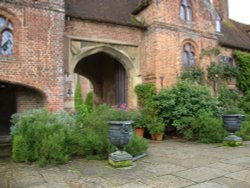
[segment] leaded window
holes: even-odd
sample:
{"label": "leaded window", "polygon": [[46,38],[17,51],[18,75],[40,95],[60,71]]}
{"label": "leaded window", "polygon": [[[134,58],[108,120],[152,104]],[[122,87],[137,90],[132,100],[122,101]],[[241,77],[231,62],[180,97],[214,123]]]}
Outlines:
{"label": "leaded window", "polygon": [[8,55],[13,54],[13,25],[11,21],[0,15],[0,55]]}
{"label": "leaded window", "polygon": [[186,66],[191,66],[195,64],[195,53],[194,48],[190,43],[186,43],[183,48],[183,65]]}
{"label": "leaded window", "polygon": [[188,21],[192,21],[192,8],[189,0],[181,0],[180,15],[181,19],[184,20]]}

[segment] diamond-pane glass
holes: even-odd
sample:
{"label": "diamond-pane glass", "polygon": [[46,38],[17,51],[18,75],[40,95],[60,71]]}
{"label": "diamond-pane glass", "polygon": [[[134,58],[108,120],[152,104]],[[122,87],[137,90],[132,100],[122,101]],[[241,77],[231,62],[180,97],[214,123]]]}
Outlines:
{"label": "diamond-pane glass", "polygon": [[1,45],[0,54],[7,55],[12,54],[13,52],[13,36],[11,32],[7,30],[3,32],[2,35],[2,40]]}
{"label": "diamond-pane glass", "polygon": [[4,19],[1,15],[0,17],[0,30],[4,28],[6,24],[6,22],[5,17]]}

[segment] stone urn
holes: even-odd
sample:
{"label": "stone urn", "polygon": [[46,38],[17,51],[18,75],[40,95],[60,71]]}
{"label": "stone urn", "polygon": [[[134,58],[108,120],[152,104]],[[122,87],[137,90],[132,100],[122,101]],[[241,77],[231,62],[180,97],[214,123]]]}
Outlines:
{"label": "stone urn", "polygon": [[225,114],[227,115],[223,115],[223,119],[224,127],[229,133],[229,134],[230,135],[225,138],[224,139],[223,145],[234,146],[242,145],[242,138],[235,135],[234,133],[240,130],[240,128],[242,121],[244,121],[245,116],[241,114]]}
{"label": "stone urn", "polygon": [[110,154],[109,157],[109,162],[112,166],[117,167],[124,167],[131,166],[132,164],[132,156],[125,151],[124,152],[124,147],[129,143],[132,137],[133,132],[132,127],[133,121],[110,121],[108,122],[109,126],[109,138],[112,144],[116,146],[117,150],[116,152]]}

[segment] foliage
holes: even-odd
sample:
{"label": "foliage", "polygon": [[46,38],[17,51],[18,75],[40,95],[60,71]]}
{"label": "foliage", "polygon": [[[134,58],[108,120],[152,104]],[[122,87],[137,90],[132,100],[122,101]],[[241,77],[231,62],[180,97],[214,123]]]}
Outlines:
{"label": "foliage", "polygon": [[85,104],[89,112],[90,111],[93,109],[93,92],[91,91],[89,92],[88,93],[85,100]]}
{"label": "foliage", "polygon": [[219,93],[218,100],[219,102],[221,107],[225,109],[237,107],[238,106],[241,99],[241,97],[238,91],[236,90],[229,90],[227,87],[227,85],[222,85],[219,89]]}
{"label": "foliage", "polygon": [[163,120],[161,118],[157,117],[156,117],[152,119],[151,118],[150,124],[149,122],[148,127],[150,134],[155,134],[164,133],[165,128],[165,124]]}
{"label": "foliage", "polygon": [[[107,105],[101,105],[98,107],[94,107],[92,111],[86,115],[79,115],[77,118],[77,122],[65,112],[50,113],[45,109],[33,110],[20,114],[15,114],[12,121],[14,125],[12,128],[11,133],[13,137],[13,152],[12,156],[15,162],[37,162],[41,166],[48,164],[58,164],[67,162],[72,155],[94,159],[102,159],[107,158],[109,153],[113,152],[115,148],[110,142],[108,136],[108,125],[107,123],[110,119],[109,110],[114,110]],[[131,151],[133,155],[141,154],[147,150],[147,142],[134,136],[131,143],[127,148],[127,150]]]}
{"label": "foliage", "polygon": [[157,94],[155,85],[150,83],[145,83],[147,84],[142,84],[138,85],[135,87],[135,91],[137,95],[140,108],[141,115],[137,121],[135,121],[135,127],[146,127],[152,129],[153,129],[152,125],[158,125],[156,124],[151,121],[157,118],[158,118],[158,109],[156,108],[155,97]]}
{"label": "foliage", "polygon": [[28,155],[28,153],[27,148],[28,148],[26,143],[22,136],[18,135],[14,137],[12,147],[12,157],[15,162],[26,162]]}
{"label": "foliage", "polygon": [[205,73],[203,69],[198,66],[189,66],[191,67],[187,67],[184,69],[183,70],[180,76],[181,81],[182,80],[185,80],[195,82],[199,84],[204,84],[205,80]]}
{"label": "foliage", "polygon": [[238,76],[237,81],[239,89],[245,92],[249,90],[250,90],[250,78],[249,80],[250,74],[250,53],[238,51],[234,51],[234,58],[236,59],[237,65],[239,69],[239,73]]}
{"label": "foliage", "polygon": [[171,88],[167,89],[163,89],[156,97],[156,106],[159,111],[159,115],[166,121],[167,120],[170,122],[175,121],[187,116],[191,117],[196,115],[198,111],[202,110],[211,111],[216,115],[218,115],[218,101],[212,97],[208,88],[204,86],[197,85],[186,81],[181,81],[183,82],[179,82]]}
{"label": "foliage", "polygon": [[[17,114],[13,115],[12,123],[15,125],[11,128],[11,133],[15,142],[13,145],[13,159],[16,161],[38,161],[39,165],[54,164],[64,163],[69,160],[70,152],[68,142],[68,134],[70,129],[75,123],[74,119],[64,112],[50,113],[45,109],[38,109],[25,112],[21,114]],[[17,155],[20,150],[24,151],[23,157],[19,158]]]}
{"label": "foliage", "polygon": [[250,90],[248,91],[247,91],[243,97],[241,99],[238,106],[243,110],[244,110],[245,113],[250,114]]}
{"label": "foliage", "polygon": [[226,133],[222,126],[222,122],[221,118],[218,118],[214,116],[212,112],[208,112],[201,110],[196,116],[182,117],[180,120],[175,122],[175,126],[176,126],[178,131],[183,134],[186,139],[191,140],[197,140],[203,143],[216,143],[221,142],[226,134]]}
{"label": "foliage", "polygon": [[76,114],[82,116],[86,116],[88,113],[88,109],[89,107],[84,104],[82,97],[82,92],[80,83],[78,82],[75,89],[74,101],[75,103],[75,110]]}
{"label": "foliage", "polygon": [[146,108],[149,105],[151,105],[153,99],[156,94],[156,88],[154,84],[148,83],[144,83],[146,84],[140,84],[135,87],[135,91],[137,95],[139,104],[142,108]]}
{"label": "foliage", "polygon": [[132,139],[128,145],[126,146],[125,150],[133,156],[137,156],[146,152],[148,148],[148,143],[146,139],[138,137],[138,136],[135,135],[137,134],[133,134]]}
{"label": "foliage", "polygon": [[200,58],[202,59],[204,56],[212,56],[210,55],[214,56],[218,56],[221,52],[219,48],[209,48],[207,49],[202,49]]}
{"label": "foliage", "polygon": [[127,105],[125,104],[121,104],[119,107],[115,106],[111,107],[113,108],[108,108],[106,112],[105,113],[105,118],[109,121],[123,121],[134,120],[138,118],[139,112],[137,110],[133,109],[129,109]]}
{"label": "foliage", "polygon": [[[113,152],[115,148],[110,142],[108,136],[108,126],[107,122],[111,120],[110,118],[115,114],[117,120],[117,113],[120,115],[120,110],[123,110],[121,113],[127,113],[124,109],[127,109],[126,105],[122,105],[120,109],[116,107],[111,108],[107,105],[104,104],[97,107],[94,107],[91,113],[86,116],[87,117],[83,116],[81,120],[78,124],[73,131],[72,136],[73,144],[73,149],[72,153],[79,156],[83,156],[89,158],[107,158],[109,153]],[[138,140],[138,138],[133,137],[132,144],[128,149],[134,151],[134,152],[138,151],[142,151],[142,148],[147,148],[147,144],[142,141]],[[130,115],[125,117],[131,117]],[[133,111],[132,113],[137,114]],[[120,120],[124,120],[123,118]],[[120,116],[118,117],[124,117]]]}
{"label": "foliage", "polygon": [[239,71],[237,66],[234,66],[230,64],[226,63],[221,63],[211,62],[210,66],[207,69],[208,75],[208,79],[211,81],[219,81],[219,82],[224,81],[231,80],[229,79],[235,78],[239,75]]}
{"label": "foliage", "polygon": [[237,132],[236,135],[241,137],[244,141],[250,141],[250,115],[246,115],[245,121],[242,122],[241,126],[240,131]]}

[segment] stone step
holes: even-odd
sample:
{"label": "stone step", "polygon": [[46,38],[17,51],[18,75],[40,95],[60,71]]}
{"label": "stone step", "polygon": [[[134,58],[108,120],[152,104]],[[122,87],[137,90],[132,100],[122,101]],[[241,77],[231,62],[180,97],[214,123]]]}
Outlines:
{"label": "stone step", "polygon": [[11,137],[9,136],[0,136],[0,158],[9,157],[11,156]]}
{"label": "stone step", "polygon": [[0,158],[9,157],[11,156],[11,144],[0,144]]}

